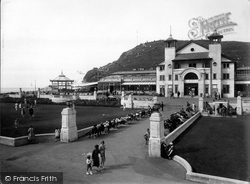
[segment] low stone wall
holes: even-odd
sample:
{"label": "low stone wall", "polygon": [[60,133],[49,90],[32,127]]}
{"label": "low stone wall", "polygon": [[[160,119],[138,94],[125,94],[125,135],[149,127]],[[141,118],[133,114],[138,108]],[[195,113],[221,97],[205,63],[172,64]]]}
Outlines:
{"label": "low stone wall", "polygon": [[[0,144],[1,144],[9,146],[13,146],[15,147],[24,145],[28,144],[28,136],[25,136],[14,138],[4,136],[0,136]],[[55,137],[54,133],[48,133],[44,134],[36,134],[35,137],[35,143],[53,142],[55,141]],[[78,130],[78,138],[81,137],[85,136],[87,132],[89,132],[91,130],[93,126]]]}
{"label": "low stone wall", "polygon": [[196,121],[199,116],[200,118],[201,113],[200,115],[200,112],[198,112],[190,118],[188,120],[178,127],[172,132],[165,137],[164,140],[165,141],[167,145],[171,142],[173,141],[183,132],[194,122]]}
{"label": "low stone wall", "polygon": [[242,102],[243,109],[243,113],[250,114],[250,99],[247,100],[243,99],[243,104]]}
{"label": "low stone wall", "polygon": [[137,108],[148,108],[149,105],[151,108],[152,108],[154,104],[153,101],[142,101],[134,100],[133,102],[134,106],[132,107]]}
{"label": "low stone wall", "polygon": [[53,95],[51,99],[53,101],[51,102],[58,103],[63,103],[70,100],[70,101],[74,100],[72,95],[64,96],[57,95]]}
{"label": "low stone wall", "polygon": [[49,94],[40,94],[38,98],[46,98],[51,99],[52,97],[52,95],[51,94],[47,95]]}
{"label": "low stone wall", "polygon": [[134,96],[131,95],[127,96],[122,96],[121,101],[121,105],[126,107],[127,108],[148,108],[149,105],[152,109],[153,105],[157,102],[157,97],[155,96],[156,97],[149,96],[145,97],[147,96]]}
{"label": "low stone wall", "polygon": [[18,94],[8,94],[9,97],[14,98],[20,98],[20,95]]}
{"label": "low stone wall", "polygon": [[177,155],[176,154],[173,158],[173,160],[177,162],[183,166],[186,170],[186,180],[187,180],[204,183],[211,184],[219,183],[222,184],[250,184],[250,182],[239,180],[222,177],[221,177],[210,175],[205,174],[197,173],[192,172],[192,168],[188,162],[184,159],[181,157]]}
{"label": "low stone wall", "polygon": [[88,133],[93,127],[92,125],[91,127],[89,127],[82,129],[78,130],[78,138],[81,137],[85,136],[87,132]]}
{"label": "low stone wall", "polygon": [[8,137],[4,136],[0,136],[0,144],[11,146],[14,146],[15,138]]}
{"label": "low stone wall", "polygon": [[11,146],[19,146],[23,145],[28,144],[27,136],[17,137],[19,138],[13,138],[4,136],[0,136],[0,144]]}
{"label": "low stone wall", "polygon": [[84,100],[96,100],[97,99],[96,96],[92,95],[79,95],[79,99]]}
{"label": "low stone wall", "polygon": [[[250,99],[243,99],[242,102],[242,109],[243,113],[248,114],[250,114]],[[229,102],[229,105],[233,107],[231,108],[235,108],[233,109],[237,108],[237,103],[235,102]],[[211,108],[213,105],[213,103],[211,102],[209,103],[208,103]],[[220,103],[224,103],[226,102],[222,102]],[[219,103],[221,102],[216,102]]]}

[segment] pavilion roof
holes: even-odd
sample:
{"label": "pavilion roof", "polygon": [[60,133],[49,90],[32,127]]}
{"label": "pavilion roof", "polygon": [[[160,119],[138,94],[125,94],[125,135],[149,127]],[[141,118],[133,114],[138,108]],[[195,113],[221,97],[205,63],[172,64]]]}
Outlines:
{"label": "pavilion roof", "polygon": [[72,80],[67,77],[62,73],[64,72],[61,72],[61,74],[59,76],[52,80],[49,81],[53,82],[57,82],[55,81],[64,82],[72,82],[75,80]]}
{"label": "pavilion roof", "polygon": [[174,61],[189,60],[195,60],[199,59],[197,60],[201,59],[206,60],[211,60],[210,56],[209,58],[209,53],[207,52],[199,52],[197,53],[190,53],[178,54],[175,59],[172,60]]}

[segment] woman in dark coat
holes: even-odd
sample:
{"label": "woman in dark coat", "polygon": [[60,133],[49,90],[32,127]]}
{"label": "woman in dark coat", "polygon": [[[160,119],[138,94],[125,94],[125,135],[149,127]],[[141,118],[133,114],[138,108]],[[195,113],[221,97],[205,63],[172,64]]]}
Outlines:
{"label": "woman in dark coat", "polygon": [[92,153],[93,165],[93,167],[96,167],[98,172],[101,171],[99,169],[100,165],[100,161],[101,155],[100,154],[99,145],[95,145],[95,148]]}

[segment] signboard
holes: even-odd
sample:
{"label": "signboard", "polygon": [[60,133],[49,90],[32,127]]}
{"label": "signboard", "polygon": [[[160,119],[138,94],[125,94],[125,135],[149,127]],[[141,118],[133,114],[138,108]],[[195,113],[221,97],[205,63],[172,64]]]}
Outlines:
{"label": "signboard", "polygon": [[238,25],[237,24],[231,21],[229,16],[232,14],[229,11],[228,13],[224,13],[207,19],[200,17],[190,19],[188,24],[191,29],[188,33],[188,37],[193,40],[198,39],[205,39],[215,31],[213,30],[217,30],[217,34],[218,33],[221,35],[229,34],[234,32],[234,26]]}

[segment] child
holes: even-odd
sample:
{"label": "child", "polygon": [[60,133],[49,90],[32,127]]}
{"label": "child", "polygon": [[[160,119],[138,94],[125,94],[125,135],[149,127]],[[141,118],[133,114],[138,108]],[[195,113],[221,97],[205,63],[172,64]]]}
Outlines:
{"label": "child", "polygon": [[87,155],[87,161],[86,159],[87,166],[87,170],[86,174],[89,175],[89,174],[92,175],[92,160],[90,155]]}
{"label": "child", "polygon": [[56,128],[55,131],[55,142],[60,141],[60,132],[59,128]]}
{"label": "child", "polygon": [[144,133],[145,142],[146,140],[146,144],[147,146],[149,141],[150,135],[150,131],[148,127],[147,130],[145,134]]}

